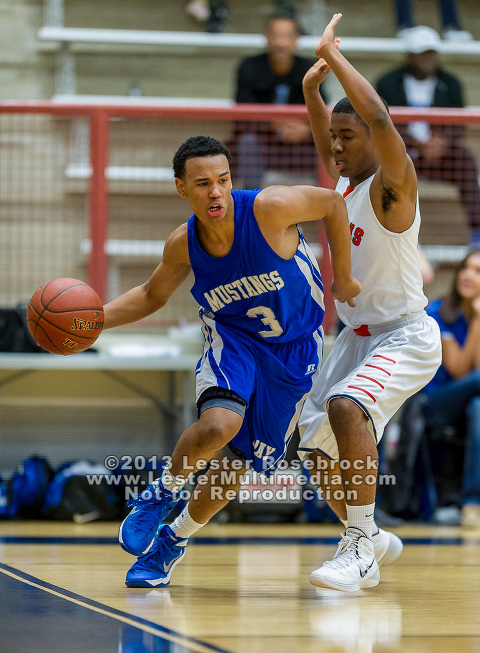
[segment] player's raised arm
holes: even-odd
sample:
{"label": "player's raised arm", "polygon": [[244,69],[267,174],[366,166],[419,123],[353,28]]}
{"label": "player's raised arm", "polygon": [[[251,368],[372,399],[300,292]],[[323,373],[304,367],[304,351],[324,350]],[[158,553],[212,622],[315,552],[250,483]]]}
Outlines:
{"label": "player's raised arm", "polygon": [[326,168],[328,173],[335,181],[338,180],[339,174],[334,165],[330,141],[330,112],[324,102],[319,90],[319,87],[331,70],[325,60],[321,58],[306,73],[303,80],[303,91],[306,104],[308,111],[312,133],[317,151],[323,162]]}
{"label": "player's raised arm", "polygon": [[404,142],[394,126],[387,109],[382,100],[371,84],[351,65],[338,49],[338,41],[335,37],[335,29],[343,14],[335,14],[325,29],[323,36],[315,51],[317,56],[324,59],[326,63],[339,80],[348,98],[356,111],[369,129],[370,135],[381,165],[380,175],[385,186],[390,187],[398,194],[412,198],[416,195],[416,178],[412,162],[406,152]]}
{"label": "player's raised arm", "polygon": [[296,223],[322,219],[331,251],[333,273],[332,294],[339,302],[346,302],[351,306],[355,306],[354,298],[361,290],[361,285],[352,275],[350,233],[346,205],[341,195],[333,190],[310,186],[272,186],[264,189],[257,197],[255,204],[255,214],[264,234],[276,231],[283,235],[292,227],[296,229]]}
{"label": "player's raised arm", "polygon": [[147,282],[142,285],[133,288],[108,303],[104,307],[105,320],[104,329],[116,327],[135,322],[144,318],[162,308],[173,293],[187,277],[191,269],[188,256],[187,229],[186,224],[176,229],[169,237],[166,242],[162,260]]}

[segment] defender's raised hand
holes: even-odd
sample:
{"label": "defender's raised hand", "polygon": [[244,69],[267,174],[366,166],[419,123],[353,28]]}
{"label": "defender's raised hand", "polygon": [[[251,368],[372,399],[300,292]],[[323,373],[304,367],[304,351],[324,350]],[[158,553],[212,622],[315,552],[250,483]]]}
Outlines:
{"label": "defender's raised hand", "polygon": [[330,67],[323,58],[322,58],[315,62],[312,66],[305,74],[303,80],[303,86],[304,90],[312,89],[318,91],[319,86],[326,78],[330,71]]}
{"label": "defender's raised hand", "polygon": [[339,40],[335,36],[335,29],[337,25],[340,21],[342,17],[342,13],[335,13],[325,29],[321,40],[315,49],[315,53],[318,58],[322,58],[322,50],[329,47],[334,46],[338,48]]}

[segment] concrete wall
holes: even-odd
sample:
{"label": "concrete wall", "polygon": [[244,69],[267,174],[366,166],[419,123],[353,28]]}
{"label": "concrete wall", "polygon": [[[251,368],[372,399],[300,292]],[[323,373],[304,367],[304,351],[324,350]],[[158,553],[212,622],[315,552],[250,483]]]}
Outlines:
{"label": "concrete wall", "polygon": [[[84,94],[127,95],[132,85],[139,86],[143,95],[232,98],[236,66],[248,51],[194,52],[177,48],[160,49],[146,48],[143,54],[129,54],[126,47],[123,53],[97,48],[89,53],[79,53],[77,57],[78,75],[78,92]],[[0,5],[0,98],[50,98],[54,92],[56,58],[50,47],[37,41],[36,35],[43,22],[43,4],[41,0],[4,0]],[[202,31],[203,27],[188,17],[183,10],[187,0],[138,0],[133,3],[125,0],[65,0],[65,27],[81,27]],[[362,0],[361,7],[353,0],[317,0],[319,14],[330,16],[334,11],[343,10],[344,18],[339,33],[348,36],[395,36],[392,0]],[[232,0],[232,15],[226,31],[260,33],[273,3],[249,0]],[[480,86],[477,82],[479,59],[455,56],[444,62],[446,67],[461,77],[465,84],[468,105],[480,105]],[[373,80],[400,60],[397,56],[381,54],[374,56],[351,55],[351,59],[364,75]],[[457,0],[464,25],[480,40],[480,14],[477,0]],[[440,28],[436,0],[423,0],[415,3],[417,22]],[[316,0],[296,0],[307,31],[318,33],[323,22],[307,16]],[[336,99],[342,91],[332,83],[332,99]]]}

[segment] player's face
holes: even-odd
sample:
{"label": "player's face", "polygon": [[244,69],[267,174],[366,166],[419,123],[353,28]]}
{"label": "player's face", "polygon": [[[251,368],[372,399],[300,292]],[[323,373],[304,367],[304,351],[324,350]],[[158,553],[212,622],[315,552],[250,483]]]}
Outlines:
{"label": "player's face", "polygon": [[181,197],[188,199],[193,210],[200,221],[205,224],[215,224],[221,222],[233,213],[233,199],[231,194],[232,186],[228,161],[224,155],[191,158],[186,161],[184,179],[175,179],[177,190]]}
{"label": "player's face", "polygon": [[341,177],[349,177],[350,179],[367,178],[377,169],[377,163],[368,131],[365,125],[357,119],[355,115],[343,113],[333,113],[331,119],[330,136],[332,153],[335,167]]}
{"label": "player's face", "polygon": [[464,299],[472,300],[480,296],[480,253],[476,253],[469,256],[464,266],[457,275],[457,289],[461,297]]}

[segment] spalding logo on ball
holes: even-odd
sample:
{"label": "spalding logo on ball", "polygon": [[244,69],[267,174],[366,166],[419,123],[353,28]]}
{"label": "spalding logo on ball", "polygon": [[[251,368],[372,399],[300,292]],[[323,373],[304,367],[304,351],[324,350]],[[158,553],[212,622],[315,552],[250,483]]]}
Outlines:
{"label": "spalding logo on ball", "polygon": [[27,309],[27,324],[30,332],[36,343],[41,347],[51,353],[62,355],[69,355],[82,352],[95,342],[102,331],[104,319],[103,305],[97,293],[85,282],[71,278],[60,278],[48,282],[43,285],[33,294]]}

